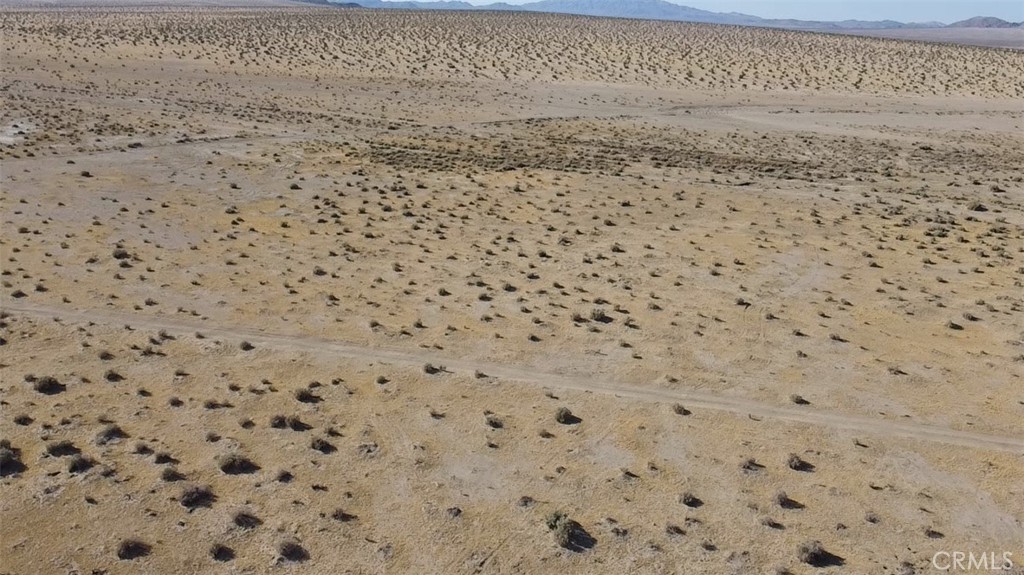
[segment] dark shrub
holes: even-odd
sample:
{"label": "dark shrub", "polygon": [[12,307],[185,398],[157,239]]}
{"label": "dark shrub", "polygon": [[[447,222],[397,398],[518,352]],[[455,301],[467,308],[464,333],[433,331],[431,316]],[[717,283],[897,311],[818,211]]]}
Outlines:
{"label": "dark shrub", "polygon": [[292,541],[287,541],[279,543],[278,547],[278,554],[281,559],[293,562],[302,562],[309,559],[309,554],[299,543]]}
{"label": "dark shrub", "polygon": [[257,471],[261,468],[248,458],[235,453],[218,456],[216,461],[222,472],[232,475],[245,474],[250,474]]}
{"label": "dark shrub", "polygon": [[208,486],[191,486],[185,488],[179,498],[179,503],[191,511],[201,507],[211,507],[216,500],[216,496]]}
{"label": "dark shrub", "polygon": [[151,551],[151,546],[137,539],[125,539],[118,546],[117,553],[117,557],[122,560],[132,560],[149,555]]}

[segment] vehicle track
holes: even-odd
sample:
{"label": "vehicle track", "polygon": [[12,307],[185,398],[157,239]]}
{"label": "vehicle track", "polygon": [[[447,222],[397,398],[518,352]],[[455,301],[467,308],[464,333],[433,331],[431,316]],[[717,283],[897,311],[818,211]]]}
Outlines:
{"label": "vehicle track", "polygon": [[825,411],[812,406],[785,407],[745,398],[692,390],[676,390],[602,381],[589,376],[551,373],[529,367],[463,360],[426,350],[407,350],[359,345],[308,336],[276,334],[238,326],[219,326],[203,322],[177,318],[142,315],[109,310],[75,310],[17,302],[4,304],[2,311],[40,318],[58,319],[62,322],[90,322],[172,332],[201,332],[208,337],[245,340],[255,345],[352,359],[377,361],[419,367],[429,363],[445,367],[448,371],[482,372],[489,377],[547,387],[598,393],[637,400],[660,403],[684,403],[688,408],[709,409],[758,418],[766,418],[861,433],[1014,453],[1024,455],[1024,438],[1005,435],[988,435],[911,422],[898,422],[866,416]]}

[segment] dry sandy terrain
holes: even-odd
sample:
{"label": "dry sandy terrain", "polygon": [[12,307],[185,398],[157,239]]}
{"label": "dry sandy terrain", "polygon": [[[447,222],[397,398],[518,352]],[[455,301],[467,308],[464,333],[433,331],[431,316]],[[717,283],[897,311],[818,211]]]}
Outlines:
{"label": "dry sandy terrain", "polygon": [[1024,53],[783,31],[526,14],[423,13],[296,9],[1,10],[2,313],[0,357],[0,573],[930,573],[935,552],[1013,553],[1020,574],[1024,553]]}
{"label": "dry sandy terrain", "polygon": [[884,38],[971,45],[1024,50],[1024,28],[939,28],[935,29],[903,29],[881,30],[853,30],[842,32],[848,34]]}

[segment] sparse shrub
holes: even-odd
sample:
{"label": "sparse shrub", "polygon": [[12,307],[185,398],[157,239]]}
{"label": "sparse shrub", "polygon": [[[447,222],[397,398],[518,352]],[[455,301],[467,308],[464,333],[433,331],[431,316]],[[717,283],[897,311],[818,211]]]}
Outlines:
{"label": "sparse shrub", "polygon": [[211,507],[217,498],[210,487],[206,486],[189,486],[184,489],[179,498],[180,505],[187,508],[191,511],[201,507]]}
{"label": "sparse shrub", "polygon": [[763,465],[759,464],[754,458],[748,458],[743,461],[740,466],[743,471],[750,472],[755,472],[759,471],[763,469]]}
{"label": "sparse shrub", "polygon": [[357,519],[357,516],[346,512],[342,509],[338,508],[332,512],[331,517],[333,519],[340,522],[349,522]]}
{"label": "sparse shrub", "polygon": [[68,462],[67,467],[69,473],[76,474],[84,473],[95,466],[95,461],[90,457],[80,454],[74,454]]}
{"label": "sparse shrub", "polygon": [[236,453],[218,456],[216,460],[218,466],[223,473],[232,475],[253,473],[261,469],[258,465],[248,458]]}
{"label": "sparse shrub", "polygon": [[896,575],[916,575],[917,571],[913,564],[907,561],[901,561],[899,568],[896,572]]}
{"label": "sparse shrub", "polygon": [[94,442],[98,445],[105,445],[110,443],[114,443],[129,436],[125,431],[115,424],[109,424],[102,429],[97,435]]}
{"label": "sparse shrub", "polygon": [[324,454],[330,454],[336,452],[337,448],[332,444],[326,440],[322,438],[314,438],[311,442],[311,448]]}
{"label": "sparse shrub", "polygon": [[235,525],[243,529],[253,529],[259,526],[263,523],[258,517],[250,513],[243,511],[239,511],[234,514],[232,520]]}
{"label": "sparse shrub", "polygon": [[558,523],[553,530],[553,534],[556,542],[560,547],[567,548],[570,546],[573,531],[572,520],[566,520]]}
{"label": "sparse shrub", "polygon": [[308,551],[297,542],[293,541],[283,541],[278,546],[278,555],[281,560],[293,562],[303,562],[309,559]]}
{"label": "sparse shrub", "polygon": [[132,560],[149,555],[151,551],[151,545],[136,539],[126,539],[119,544],[117,550],[117,557],[122,560]]}
{"label": "sparse shrub", "polygon": [[691,412],[682,405],[676,402],[672,407],[672,409],[675,414],[683,416],[692,414]]}
{"label": "sparse shrub", "polygon": [[549,530],[553,530],[562,522],[568,519],[566,515],[560,511],[555,511],[546,516],[545,523]]}
{"label": "sparse shrub", "polygon": [[181,473],[174,467],[166,467],[162,469],[160,476],[163,481],[168,482],[174,482],[179,481],[185,479],[185,476]]}
{"label": "sparse shrub", "polygon": [[272,417],[271,421],[271,427],[278,429],[290,429],[294,431],[305,431],[311,429],[312,427],[304,422],[297,416],[283,416],[280,415]]}
{"label": "sparse shrub", "polygon": [[824,567],[838,565],[842,565],[844,560],[826,551],[820,541],[806,541],[800,545],[797,550],[797,556],[800,561],[815,567]]}
{"label": "sparse shrub", "polygon": [[561,407],[556,411],[555,420],[559,423],[565,425],[575,424],[580,422],[580,419],[573,414],[567,407]]}
{"label": "sparse shrub", "polygon": [[233,560],[235,557],[235,551],[229,547],[222,544],[213,544],[210,549],[210,557],[219,562],[225,562]]}
{"label": "sparse shrub", "polygon": [[548,529],[552,531],[555,541],[560,547],[574,551],[580,551],[593,546],[594,542],[593,538],[584,530],[580,524],[570,518],[565,514],[559,511],[556,511],[546,516],[545,523]]}
{"label": "sparse shrub", "polygon": [[60,393],[66,390],[66,386],[53,377],[49,376],[45,376],[32,381],[32,386],[35,391],[47,395],[52,395]]}
{"label": "sparse shrub", "polygon": [[692,493],[690,492],[684,492],[680,497],[680,503],[688,507],[693,508],[697,508],[703,506],[703,501]]}
{"label": "sparse shrub", "polygon": [[775,504],[780,507],[786,509],[802,509],[804,506],[800,503],[790,498],[786,492],[782,490],[778,490],[774,495],[772,499]]}
{"label": "sparse shrub", "polygon": [[80,449],[74,445],[70,440],[62,440],[49,444],[47,447],[47,453],[51,456],[55,457],[72,456],[80,453]]}
{"label": "sparse shrub", "polygon": [[296,399],[300,402],[305,403],[317,403],[323,400],[322,398],[316,395],[310,390],[306,388],[303,388],[296,390],[294,395]]}
{"label": "sparse shrub", "polygon": [[790,397],[790,401],[795,404],[800,405],[809,405],[810,402],[798,394],[792,394]]}
{"label": "sparse shrub", "polygon": [[813,465],[805,461],[796,454],[791,452],[786,459],[786,465],[791,469],[797,471],[809,471],[813,469]]}
{"label": "sparse shrub", "polygon": [[20,473],[25,470],[25,466],[20,460],[21,455],[20,450],[15,448],[6,440],[0,442],[0,476],[4,477]]}

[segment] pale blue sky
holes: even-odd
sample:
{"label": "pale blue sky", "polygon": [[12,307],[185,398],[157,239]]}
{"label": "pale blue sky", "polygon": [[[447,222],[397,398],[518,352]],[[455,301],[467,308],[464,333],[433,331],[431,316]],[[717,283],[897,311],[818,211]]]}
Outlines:
{"label": "pale blue sky", "polygon": [[[846,19],[879,20],[889,19],[907,22],[939,21],[949,23],[975,16],[992,16],[1015,22],[1024,21],[1024,0],[704,0],[667,0],[674,3],[717,12],[739,12],[767,18],[791,18],[809,20],[842,20]],[[475,4],[485,4],[495,0],[468,0]],[[520,4],[533,0],[504,0],[509,3]]]}

